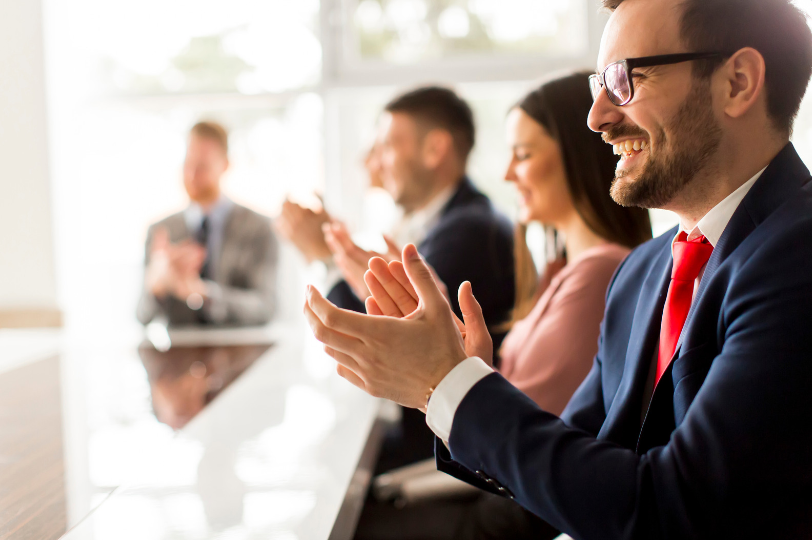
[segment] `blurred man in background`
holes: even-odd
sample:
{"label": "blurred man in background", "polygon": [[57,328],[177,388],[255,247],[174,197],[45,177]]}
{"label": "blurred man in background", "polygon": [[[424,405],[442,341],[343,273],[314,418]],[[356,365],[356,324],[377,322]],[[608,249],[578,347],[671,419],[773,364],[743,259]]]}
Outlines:
{"label": "blurred man in background", "polygon": [[146,245],[144,288],[137,312],[138,319],[144,324],[160,319],[170,326],[195,325],[260,325],[269,322],[274,310],[278,243],[271,229],[269,219],[231,201],[221,191],[221,179],[228,167],[228,136],[224,127],[212,122],[200,122],[191,129],[183,171],[184,185],[191,203],[184,211],[172,215],[150,227]]}
{"label": "blurred man in background", "polygon": [[[378,174],[382,185],[402,210],[404,215],[388,239],[389,253],[383,256],[389,260],[399,257],[400,245],[414,243],[450,293],[447,298],[453,310],[461,317],[456,293],[463,281],[470,281],[481,303],[484,316],[497,347],[504,336],[514,302],[515,290],[512,226],[508,220],[496,211],[487,197],[476,189],[466,174],[467,161],[475,142],[474,116],[467,103],[448,88],[422,87],[397,97],[385,107],[379,140],[366,165],[373,178]],[[330,220],[329,216],[287,203],[277,225],[311,260],[327,256],[326,245],[332,253],[332,262],[342,276],[329,290],[328,298],[339,307],[364,313],[366,300],[370,295],[363,277],[370,258],[379,255],[354,245],[344,225]],[[400,433],[385,440],[377,470],[381,472],[430,457],[433,453],[433,437],[421,413],[405,408]]]}
{"label": "blurred man in background", "polygon": [[[467,161],[475,141],[474,119],[470,107],[451,90],[437,87],[423,87],[399,96],[387,105],[381,120],[380,139],[368,156],[365,164],[372,182],[379,183],[393,198],[403,214],[387,241],[390,251],[384,258],[398,257],[401,245],[413,242],[452,293],[467,279],[483,295],[482,302],[485,317],[497,340],[504,334],[499,326],[509,319],[514,297],[512,234],[509,222],[495,210],[487,197],[476,189],[466,174]],[[379,254],[363,250],[353,243],[345,227],[331,219],[327,212],[308,209],[287,201],[276,226],[283,235],[294,243],[310,262],[320,260],[337,265],[341,278],[329,288],[329,299],[342,308],[365,312],[364,302],[370,295],[363,278],[369,258]],[[459,314],[456,294],[449,294],[452,308]]]}

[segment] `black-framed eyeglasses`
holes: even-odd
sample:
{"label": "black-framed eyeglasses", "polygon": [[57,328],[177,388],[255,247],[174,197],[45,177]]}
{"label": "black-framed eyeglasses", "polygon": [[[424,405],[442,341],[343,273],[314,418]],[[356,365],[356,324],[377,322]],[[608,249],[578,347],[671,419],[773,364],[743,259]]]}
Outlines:
{"label": "black-framed eyeglasses", "polygon": [[704,53],[687,53],[662,55],[624,59],[610,64],[599,74],[594,74],[589,77],[590,88],[594,99],[596,100],[601,89],[605,90],[611,102],[617,106],[623,106],[631,102],[634,96],[634,87],[632,69],[675,64],[690,61],[717,58],[724,58],[729,55],[718,52],[706,52]]}

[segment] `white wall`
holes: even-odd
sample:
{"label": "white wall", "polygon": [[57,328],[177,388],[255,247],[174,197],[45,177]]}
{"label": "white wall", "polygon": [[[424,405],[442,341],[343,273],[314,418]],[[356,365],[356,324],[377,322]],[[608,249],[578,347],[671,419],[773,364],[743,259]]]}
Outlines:
{"label": "white wall", "polygon": [[54,310],[57,306],[50,206],[49,167],[46,122],[42,22],[42,6],[38,0],[0,0],[0,312],[20,310]]}

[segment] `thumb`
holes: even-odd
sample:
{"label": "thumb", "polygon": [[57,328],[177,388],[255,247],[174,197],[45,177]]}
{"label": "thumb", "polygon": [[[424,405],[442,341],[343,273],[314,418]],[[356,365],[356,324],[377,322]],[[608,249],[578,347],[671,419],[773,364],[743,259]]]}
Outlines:
{"label": "thumb", "polygon": [[413,244],[407,244],[403,249],[402,255],[404,268],[408,277],[416,292],[421,303],[427,308],[437,308],[437,306],[448,306],[434,279],[432,272],[430,268],[419,254],[416,248]]}
{"label": "thumb", "polygon": [[466,352],[472,356],[479,356],[488,363],[492,363],[493,349],[492,340],[485,321],[481,307],[473,294],[471,283],[467,281],[461,284],[458,293],[458,299],[466,330]]}

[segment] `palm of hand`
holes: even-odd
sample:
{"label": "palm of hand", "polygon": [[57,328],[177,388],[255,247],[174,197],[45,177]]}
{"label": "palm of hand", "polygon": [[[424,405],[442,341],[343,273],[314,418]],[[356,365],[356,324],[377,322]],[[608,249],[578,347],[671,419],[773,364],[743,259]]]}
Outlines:
{"label": "palm of hand", "polygon": [[339,222],[333,222],[323,225],[323,231],[325,240],[333,255],[334,262],[358,298],[364,300],[370,296],[370,292],[365,283],[364,278],[370,259],[378,257],[390,260],[400,260],[400,251],[389,238],[384,237],[388,245],[388,250],[385,255],[369,250],[364,250],[354,243],[345,225]]}
{"label": "palm of hand", "polygon": [[447,302],[438,289],[429,269],[418,255],[414,247],[410,245],[402,253],[419,299],[413,309],[405,316],[401,313],[399,318],[365,315],[338,309],[327,301],[314,288],[310,287],[304,311],[316,338],[325,344],[325,350],[339,363],[338,374],[374,396],[387,398],[409,407],[420,408],[425,405],[427,396],[452,369],[467,357],[464,341]]}
{"label": "palm of hand", "polygon": [[[368,314],[402,318],[413,318],[417,316],[419,308],[419,298],[402,264],[398,261],[387,263],[381,259],[371,259],[369,265],[369,270],[365,275],[365,281],[371,293],[371,297],[367,299],[366,306]],[[473,330],[469,332],[465,323],[454,314],[446,301],[450,313],[463,341],[466,354],[470,357],[475,356],[482,358],[488,365],[493,365],[493,349],[492,340],[483,320],[481,309],[472,293],[470,283],[466,282],[461,287],[459,293],[459,302],[465,316],[467,311],[470,315]],[[429,265],[436,284],[446,298],[448,294],[447,289],[439,287],[440,281]]]}
{"label": "palm of hand", "polygon": [[276,229],[284,238],[293,243],[309,262],[330,257],[330,251],[326,244],[322,230],[322,226],[330,221],[330,215],[322,208],[317,211],[301,206],[287,199],[283,204],[282,211],[276,222]]}

